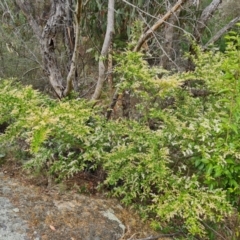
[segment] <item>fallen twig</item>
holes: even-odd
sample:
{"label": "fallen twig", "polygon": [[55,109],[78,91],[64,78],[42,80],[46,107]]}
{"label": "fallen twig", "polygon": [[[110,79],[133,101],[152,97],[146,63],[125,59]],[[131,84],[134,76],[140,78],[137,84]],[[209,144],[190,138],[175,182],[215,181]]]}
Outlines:
{"label": "fallen twig", "polygon": [[134,240],[158,240],[159,238],[166,237],[173,237],[177,235],[179,235],[179,233],[175,233],[171,234],[161,234],[157,236],[151,236],[146,238],[136,239]]}

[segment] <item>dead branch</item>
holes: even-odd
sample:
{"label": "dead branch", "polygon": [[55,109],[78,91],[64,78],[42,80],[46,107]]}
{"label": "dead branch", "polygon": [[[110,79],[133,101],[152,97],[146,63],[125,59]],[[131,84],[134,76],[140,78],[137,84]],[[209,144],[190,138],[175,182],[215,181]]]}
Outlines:
{"label": "dead branch", "polygon": [[33,11],[32,7],[31,9],[31,4],[27,1],[16,0],[16,3],[22,11],[24,15],[28,20],[29,23],[32,28],[32,29],[34,32],[39,41],[40,41],[41,35],[41,30],[36,21],[33,17],[33,15],[31,14]]}
{"label": "dead branch", "polygon": [[203,49],[206,50],[210,44],[215,43],[222,35],[228,31],[239,21],[240,21],[240,16],[237,17],[233,19],[226,25],[215,34],[204,46]]}
{"label": "dead branch", "polygon": [[208,21],[212,16],[214,13],[218,8],[222,1],[223,0],[213,0],[203,11],[195,27],[194,32],[193,34],[196,40],[196,42],[199,42],[203,32],[206,27],[206,25]]}
{"label": "dead branch", "polygon": [[145,42],[152,36],[153,32],[157,30],[165,21],[169,19],[171,15],[177,11],[187,0],[179,0],[167,13],[152,26],[146,33],[142,34],[142,35],[139,40],[137,44],[134,49],[135,52],[139,51],[144,43]]}

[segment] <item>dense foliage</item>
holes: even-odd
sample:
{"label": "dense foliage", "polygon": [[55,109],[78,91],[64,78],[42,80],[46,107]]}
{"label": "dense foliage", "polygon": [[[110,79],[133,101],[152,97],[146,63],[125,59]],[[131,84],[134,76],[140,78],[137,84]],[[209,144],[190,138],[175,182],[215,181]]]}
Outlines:
{"label": "dense foliage", "polygon": [[117,56],[118,65],[115,71],[118,78],[119,92],[128,90],[137,103],[132,112],[131,119],[126,120],[122,119],[107,121],[93,103],[82,99],[58,101],[50,99],[29,86],[24,87],[14,81],[0,80],[0,124],[7,123],[8,127],[4,134],[0,134],[0,144],[7,148],[20,140],[26,142],[29,159],[24,167],[37,171],[45,169],[50,174],[59,180],[82,171],[95,171],[101,168],[105,173],[105,177],[99,187],[106,186],[114,196],[121,198],[124,203],[134,205],[145,218],[152,219],[153,227],[162,229],[164,221],[171,222],[177,221],[192,235],[199,235],[203,238],[206,233],[205,222],[215,223],[221,221],[232,212],[233,207],[239,207],[239,178],[240,172],[239,161],[240,155],[239,140],[240,69],[240,40],[239,36],[232,34],[228,41],[228,46],[224,54],[216,50],[202,53],[197,47],[198,57],[194,60],[196,65],[195,71],[178,74],[172,74],[157,68],[150,68],[142,54],[127,51]]}
{"label": "dense foliage", "polygon": [[[201,223],[202,219],[209,219],[213,221],[218,221],[231,211],[231,206],[225,201],[225,193],[219,189],[211,190],[201,187],[195,176],[187,177],[173,172],[170,168],[171,162],[169,156],[169,150],[165,145],[164,140],[160,131],[153,132],[135,121],[107,122],[100,118],[86,102],[73,100],[65,102],[57,102],[46,98],[29,87],[25,88],[11,84],[7,81],[1,81],[1,121],[6,121],[10,124],[5,134],[1,136],[1,142],[7,145],[11,142],[21,139],[26,141],[29,145],[29,151],[33,157],[27,162],[26,167],[37,170],[47,168],[49,173],[62,178],[80,171],[93,170],[100,166],[106,171],[107,177],[104,184],[112,189],[113,194],[122,198],[123,202],[127,204],[135,204],[144,216],[153,218],[156,226],[158,218],[169,220],[177,216],[185,220],[187,229],[193,234],[204,234]],[[190,205],[187,209],[185,204]]]}

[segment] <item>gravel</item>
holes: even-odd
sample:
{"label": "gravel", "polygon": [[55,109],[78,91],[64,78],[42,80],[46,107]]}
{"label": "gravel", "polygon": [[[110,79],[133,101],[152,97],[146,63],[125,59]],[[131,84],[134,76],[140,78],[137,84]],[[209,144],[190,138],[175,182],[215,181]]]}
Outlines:
{"label": "gravel", "polygon": [[11,191],[10,189],[4,186],[1,186],[0,189],[0,239],[3,240],[28,240],[27,233],[28,226],[27,225],[25,221],[20,218],[17,214],[19,211],[19,209],[13,206],[10,202],[8,198],[4,197],[3,197],[5,192]]}

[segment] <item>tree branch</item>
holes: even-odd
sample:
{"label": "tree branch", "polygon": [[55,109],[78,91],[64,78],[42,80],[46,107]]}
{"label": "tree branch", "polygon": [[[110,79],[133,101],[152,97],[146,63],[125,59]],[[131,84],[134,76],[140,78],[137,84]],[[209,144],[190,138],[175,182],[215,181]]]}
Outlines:
{"label": "tree branch", "polygon": [[233,19],[226,25],[221,29],[206,43],[203,48],[205,50],[207,49],[209,45],[215,42],[225,33],[229,30],[239,21],[240,21],[240,16],[237,17]]}
{"label": "tree branch", "polygon": [[196,40],[196,42],[200,42],[199,41],[203,32],[206,27],[207,22],[213,14],[217,9],[218,7],[222,2],[222,0],[213,0],[203,11],[195,27],[194,32],[193,34]]}
{"label": "tree branch", "polygon": [[22,11],[25,16],[28,20],[28,21],[39,41],[40,43],[41,34],[41,30],[35,19],[33,17],[31,13],[33,12],[33,8],[32,10],[30,3],[27,1],[16,0],[16,3]]}
{"label": "tree branch", "polygon": [[134,49],[134,51],[139,51],[146,40],[147,40],[152,36],[153,32],[157,30],[167,19],[183,5],[188,0],[179,0],[167,13],[152,26],[146,33],[142,34],[142,35],[139,40],[137,44]]}

